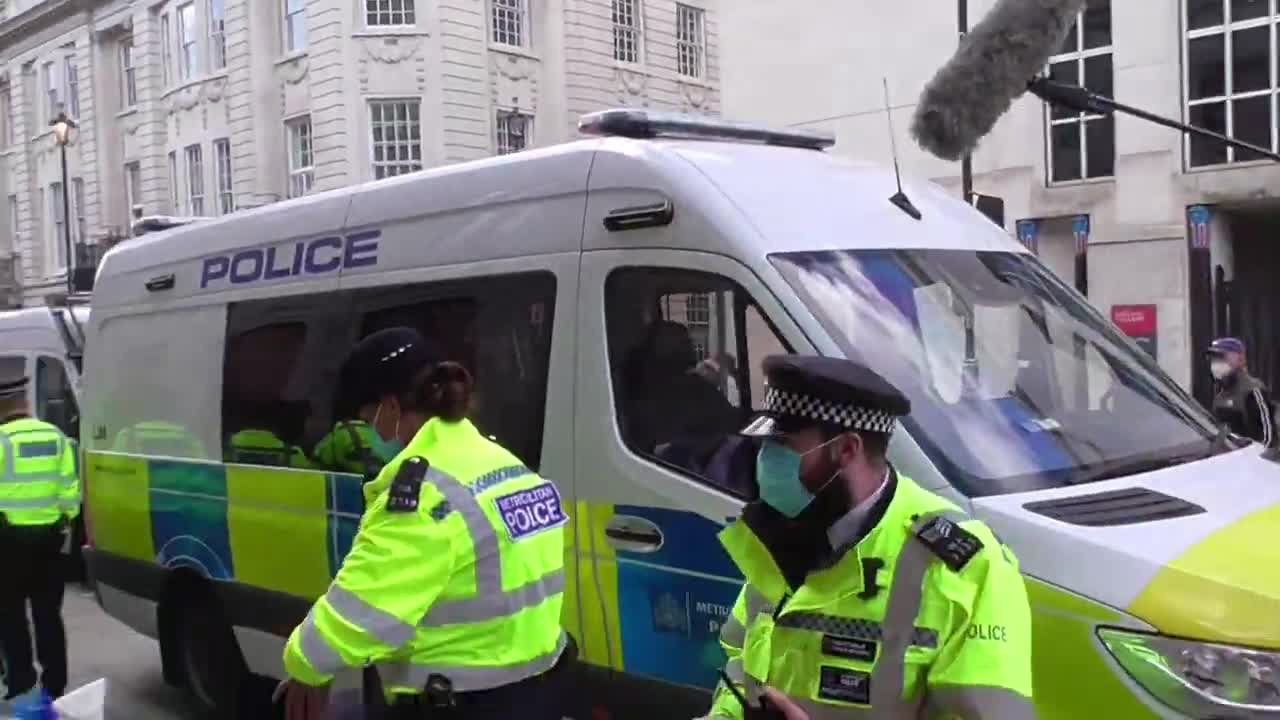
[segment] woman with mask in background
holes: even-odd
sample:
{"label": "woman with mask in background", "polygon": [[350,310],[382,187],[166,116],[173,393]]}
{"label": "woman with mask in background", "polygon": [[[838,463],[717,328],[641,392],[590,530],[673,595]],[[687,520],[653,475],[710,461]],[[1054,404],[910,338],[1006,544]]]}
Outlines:
{"label": "woman with mask in background", "polygon": [[431,352],[424,337],[416,330],[406,327],[393,327],[370,334],[356,345],[343,363],[339,378],[339,394],[334,416],[341,418],[330,432],[316,444],[312,457],[326,469],[363,475],[366,483],[376,477],[384,465],[391,461],[403,447],[402,435],[412,436],[413,428],[402,427],[402,409],[398,398],[408,391],[416,374],[431,361]]}

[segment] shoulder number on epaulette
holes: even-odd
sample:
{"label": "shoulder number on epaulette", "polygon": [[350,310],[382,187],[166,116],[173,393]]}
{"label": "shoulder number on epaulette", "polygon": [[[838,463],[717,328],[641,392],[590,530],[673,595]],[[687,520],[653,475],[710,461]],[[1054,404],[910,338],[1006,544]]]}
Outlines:
{"label": "shoulder number on epaulette", "polygon": [[927,520],[915,533],[917,539],[936,555],[953,571],[959,572],[983,547],[983,543],[973,534],[954,522],[943,516],[936,516]]}
{"label": "shoulder number on epaulette", "polygon": [[386,508],[389,513],[405,513],[416,512],[419,506],[421,486],[426,476],[429,466],[425,458],[416,456],[407,459],[400,465],[390,487]]}

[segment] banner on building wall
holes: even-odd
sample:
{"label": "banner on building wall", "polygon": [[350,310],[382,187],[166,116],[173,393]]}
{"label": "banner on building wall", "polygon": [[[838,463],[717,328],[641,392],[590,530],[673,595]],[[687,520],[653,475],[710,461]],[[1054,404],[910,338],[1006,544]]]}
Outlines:
{"label": "banner on building wall", "polygon": [[1078,215],[1073,218],[1072,225],[1072,231],[1075,242],[1075,251],[1077,255],[1082,255],[1086,253],[1088,247],[1090,232],[1090,219],[1088,215]]}
{"label": "banner on building wall", "polygon": [[1136,341],[1138,345],[1150,354],[1153,359],[1157,358],[1157,306],[1153,304],[1137,304],[1135,305],[1113,305],[1111,309],[1111,318],[1113,322],[1123,333]]}
{"label": "banner on building wall", "polygon": [[1210,222],[1212,215],[1210,208],[1204,205],[1195,205],[1188,208],[1188,217],[1191,233],[1191,244],[1194,249],[1205,250],[1209,249],[1211,236],[1210,229]]}
{"label": "banner on building wall", "polygon": [[1033,253],[1038,253],[1038,243],[1039,223],[1035,220],[1017,220],[1016,227],[1018,239]]}

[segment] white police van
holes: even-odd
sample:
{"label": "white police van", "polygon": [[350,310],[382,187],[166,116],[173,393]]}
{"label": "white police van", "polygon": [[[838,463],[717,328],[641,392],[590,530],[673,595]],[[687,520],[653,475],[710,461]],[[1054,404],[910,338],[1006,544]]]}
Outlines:
{"label": "white police van", "polygon": [[[829,137],[638,111],[610,111],[583,119],[584,141],[380,180],[154,233],[116,247],[101,261],[89,334],[84,432],[92,572],[105,610],[160,641],[166,675],[211,709],[233,707],[250,675],[280,676],[282,643],[339,566],[363,511],[358,478],[322,466],[313,449],[345,409],[337,366],[360,337],[389,326],[416,326],[478,377],[475,423],[560,487],[572,516],[563,621],[582,649],[578,717],[689,717],[704,710],[722,658],[715,637],[738,592],[739,577],[714,536],[753,494],[751,452],[725,452],[764,391],[758,363],[768,354],[789,351],[847,356],[874,368],[909,394],[915,408],[889,449],[896,468],[987,521],[1020,558],[1034,610],[1035,691],[1041,717],[1241,717],[1258,709],[1280,709],[1280,553],[1272,539],[1280,516],[1280,467],[1220,431],[1210,416],[1086,301],[980,213],[932,184],[906,181],[900,198],[893,172],[828,156]],[[250,431],[276,442],[288,464],[226,465],[223,450],[232,434]],[[131,453],[115,440],[134,424],[151,422],[185,435],[168,455]]]}

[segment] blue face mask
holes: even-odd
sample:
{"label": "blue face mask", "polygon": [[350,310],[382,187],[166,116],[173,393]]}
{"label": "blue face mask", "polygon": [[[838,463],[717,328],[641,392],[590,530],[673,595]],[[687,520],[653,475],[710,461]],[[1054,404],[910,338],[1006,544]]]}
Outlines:
{"label": "blue face mask", "polygon": [[387,463],[396,457],[404,448],[404,443],[398,438],[399,419],[397,419],[391,440],[383,439],[377,429],[377,423],[382,407],[380,403],[371,425],[373,435],[371,451],[378,460]]}
{"label": "blue face mask", "polygon": [[831,441],[818,446],[803,454],[797,452],[776,441],[766,440],[757,454],[756,473],[760,499],[788,518],[795,518],[813,502],[815,495],[806,488],[801,479],[800,472],[803,457],[824,447]]}

